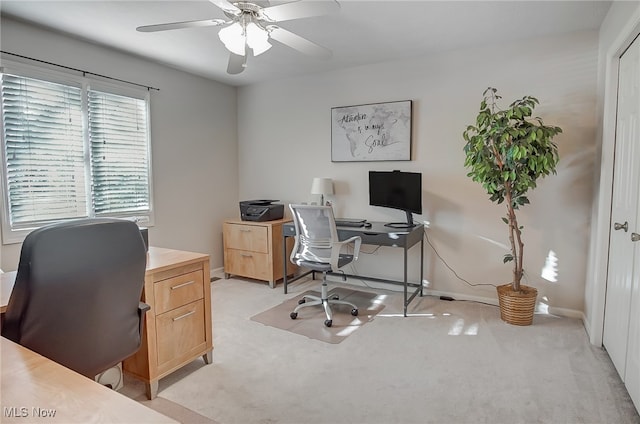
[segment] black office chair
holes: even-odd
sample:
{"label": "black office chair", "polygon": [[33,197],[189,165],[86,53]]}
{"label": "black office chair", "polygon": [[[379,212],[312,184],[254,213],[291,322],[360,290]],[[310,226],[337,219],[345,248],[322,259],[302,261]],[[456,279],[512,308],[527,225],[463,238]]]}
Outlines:
{"label": "black office chair", "polygon": [[150,307],[140,301],[144,281],[146,264],[146,248],[137,225],[130,221],[114,219],[81,219],[43,227],[33,231],[24,239],[14,287],[8,303],[1,335],[92,379],[101,372],[110,368],[136,352],[140,346],[145,312]]}
{"label": "black office chair", "polygon": [[[338,272],[340,268],[357,259],[361,243],[361,237],[355,236],[343,241],[339,241],[332,206],[300,205],[290,205],[296,230],[295,243],[290,258],[291,262],[299,266],[323,273],[323,280],[321,288],[321,296],[306,295],[300,300],[299,304],[289,316],[293,319],[297,319],[299,309],[310,306],[323,305],[326,317],[325,326],[332,327],[332,317],[331,304],[341,304],[351,306],[351,315],[358,316],[357,306],[350,302],[339,300],[336,296],[328,297],[327,272]],[[345,248],[349,244],[353,244],[353,253],[349,254]]]}

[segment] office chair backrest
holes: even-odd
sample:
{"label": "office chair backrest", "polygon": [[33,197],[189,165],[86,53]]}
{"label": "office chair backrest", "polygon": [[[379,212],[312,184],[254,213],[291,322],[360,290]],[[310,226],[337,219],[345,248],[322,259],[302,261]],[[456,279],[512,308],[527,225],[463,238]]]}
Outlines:
{"label": "office chair backrest", "polygon": [[137,351],[141,343],[139,303],[144,282],[146,263],[145,245],[137,225],[131,221],[112,219],[83,219],[47,226],[33,231],[24,239],[15,284],[8,303],[1,335],[91,378],[126,358]]}
{"label": "office chair backrest", "polygon": [[338,238],[332,206],[304,205],[291,205],[290,207],[294,221],[294,225],[296,229],[296,235],[295,242],[291,257],[292,262],[296,263],[302,260],[316,262],[329,263],[332,255],[332,247],[333,243],[338,241]]}

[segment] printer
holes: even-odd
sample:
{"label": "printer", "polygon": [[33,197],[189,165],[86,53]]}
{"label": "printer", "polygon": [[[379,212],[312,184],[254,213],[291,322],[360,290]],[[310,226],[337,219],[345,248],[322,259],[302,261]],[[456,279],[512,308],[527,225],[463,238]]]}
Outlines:
{"label": "printer", "polygon": [[279,200],[251,200],[247,201],[239,201],[241,216],[242,221],[268,221],[282,219],[284,215],[284,204],[273,204]]}

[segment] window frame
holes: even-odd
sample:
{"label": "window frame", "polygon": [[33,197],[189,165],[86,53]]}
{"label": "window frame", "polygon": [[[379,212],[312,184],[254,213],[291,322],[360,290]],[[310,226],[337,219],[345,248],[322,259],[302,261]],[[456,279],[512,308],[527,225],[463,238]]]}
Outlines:
{"label": "window frame", "polygon": [[[88,118],[88,90],[102,91],[111,94],[129,97],[145,101],[146,107],[147,134],[146,139],[149,200],[149,212],[145,214],[118,214],[100,215],[127,219],[137,222],[141,226],[150,227],[155,224],[155,214],[153,190],[151,131],[150,90],[123,83],[108,82],[85,76],[77,75],[23,63],[3,60],[0,72],[9,73],[28,78],[34,78],[53,83],[80,87],[82,91],[82,126],[84,153],[84,162],[87,190],[87,217],[96,217],[93,202],[93,182],[91,168],[91,149],[90,132]],[[6,164],[6,145],[4,137],[4,127],[0,131],[0,166],[1,170],[0,193],[3,202],[0,214],[3,245],[21,243],[29,232],[41,226],[65,220],[40,221],[40,225],[21,228],[13,228],[11,224],[8,193],[8,176]],[[4,126],[3,111],[0,106],[0,124]]]}

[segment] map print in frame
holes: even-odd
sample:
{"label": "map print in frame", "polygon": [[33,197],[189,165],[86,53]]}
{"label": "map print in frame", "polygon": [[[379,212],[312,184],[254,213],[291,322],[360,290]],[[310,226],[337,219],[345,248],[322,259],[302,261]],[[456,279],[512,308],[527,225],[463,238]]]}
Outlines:
{"label": "map print in frame", "polygon": [[374,161],[396,161],[411,160],[411,122],[412,100],[352,106],[336,107],[331,109],[332,130],[331,141],[331,162]]}

